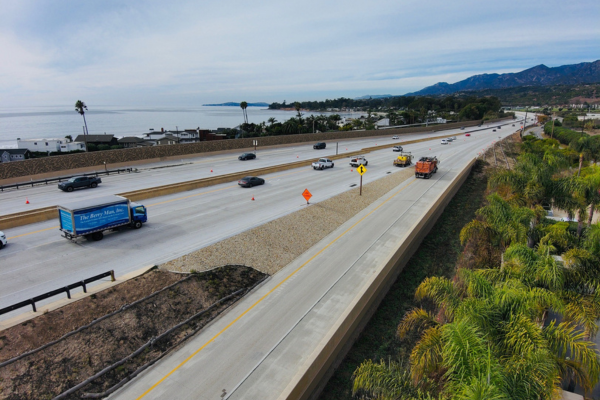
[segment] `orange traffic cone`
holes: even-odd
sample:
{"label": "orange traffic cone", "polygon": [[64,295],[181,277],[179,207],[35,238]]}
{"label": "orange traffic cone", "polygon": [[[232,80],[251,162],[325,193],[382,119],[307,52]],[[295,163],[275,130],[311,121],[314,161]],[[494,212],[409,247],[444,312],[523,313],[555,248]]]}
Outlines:
{"label": "orange traffic cone", "polygon": [[30,204],[28,200],[28,198],[26,198],[26,203],[24,204]]}
{"label": "orange traffic cone", "polygon": [[353,169],[351,169],[351,172],[353,172]]}
{"label": "orange traffic cone", "polygon": [[255,200],[254,196],[250,199],[253,201]]}
{"label": "orange traffic cone", "polygon": [[212,173],[213,171],[211,168],[210,172]]}
{"label": "orange traffic cone", "polygon": [[299,156],[296,157],[299,158]]}

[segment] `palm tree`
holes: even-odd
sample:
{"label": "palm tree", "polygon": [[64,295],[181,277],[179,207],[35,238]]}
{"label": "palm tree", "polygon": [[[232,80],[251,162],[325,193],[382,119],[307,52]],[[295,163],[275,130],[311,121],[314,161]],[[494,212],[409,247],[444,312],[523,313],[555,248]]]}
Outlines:
{"label": "palm tree", "polygon": [[300,112],[301,108],[301,104],[299,102],[295,102],[294,105],[294,107],[297,112],[297,118],[301,119],[302,115]]}
{"label": "palm tree", "polygon": [[268,120],[268,121],[271,127],[276,121],[277,123],[277,121],[274,117],[270,117]]}
{"label": "palm tree", "polygon": [[248,106],[248,104],[246,101],[242,101],[240,104],[240,108],[241,107],[243,111],[244,123],[247,124],[248,124],[247,110],[246,112],[246,110]]}
{"label": "palm tree", "polygon": [[83,118],[85,127],[85,134],[89,134],[86,121],[85,118],[85,111],[88,109],[86,105],[83,101],[79,100],[77,100],[75,106],[75,111],[79,113]]}

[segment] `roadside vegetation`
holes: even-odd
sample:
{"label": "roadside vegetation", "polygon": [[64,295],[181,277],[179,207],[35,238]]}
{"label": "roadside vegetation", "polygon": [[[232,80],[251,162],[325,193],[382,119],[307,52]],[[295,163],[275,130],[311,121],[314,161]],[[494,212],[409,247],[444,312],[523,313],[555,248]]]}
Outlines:
{"label": "roadside vegetation", "polygon": [[[275,118],[271,118],[267,121],[257,124],[245,122],[240,128],[243,132],[243,137],[249,137],[297,134],[319,132],[361,130],[371,130],[376,129],[376,122],[387,117],[391,126],[413,124],[436,123],[438,118],[450,121],[486,120],[495,119],[515,115],[511,113],[505,113],[500,110],[502,104],[495,97],[468,97],[460,98],[453,96],[448,96],[441,98],[408,96],[377,99],[357,100],[342,98],[333,100],[286,103],[274,103],[269,106],[270,109],[278,109],[295,110],[298,114],[284,122],[278,122]],[[339,114],[325,115],[312,115],[305,117],[301,110],[338,112],[343,111],[354,111],[366,114],[356,118],[345,120],[343,125],[338,124],[342,119]],[[224,132],[230,137],[241,135],[237,130],[233,129]]]}
{"label": "roadside vegetation", "polygon": [[[321,398],[411,399],[550,399],[559,397],[563,387],[573,391],[576,385],[589,392],[599,381],[600,363],[596,349],[591,339],[597,333],[600,314],[600,224],[592,222],[600,203],[600,167],[589,163],[597,158],[599,150],[589,136],[555,127],[555,139],[537,139],[526,135],[520,147],[520,154],[511,169],[494,169],[490,171],[485,202],[460,225],[460,232],[449,232],[447,215],[461,212],[458,202],[470,190],[469,186],[459,192],[398,280],[405,288],[403,294],[398,282],[384,301],[385,315],[377,313],[374,321],[382,331],[366,330],[364,335],[373,335],[367,344],[361,339],[357,344],[363,358],[358,365],[345,362]],[[558,221],[548,217],[549,206],[565,211],[574,221]],[[386,303],[390,297],[406,297],[392,308]],[[447,247],[441,244],[440,236],[445,232],[450,234]],[[432,243],[448,249],[442,256]],[[345,388],[336,387],[336,379],[347,384]],[[477,196],[470,196],[468,202],[477,203]],[[357,354],[351,353],[349,358],[356,360]],[[382,325],[380,319],[391,321]],[[347,380],[352,369],[352,381]]]}

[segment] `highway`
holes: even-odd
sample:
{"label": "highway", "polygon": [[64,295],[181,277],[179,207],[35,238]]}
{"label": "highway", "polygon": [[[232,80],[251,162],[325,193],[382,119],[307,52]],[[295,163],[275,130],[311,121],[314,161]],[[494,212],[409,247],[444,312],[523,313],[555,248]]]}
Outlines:
{"label": "highway", "polygon": [[[502,136],[513,133],[516,129],[503,129],[493,133],[491,129],[466,137],[457,135],[458,140],[450,145],[440,145],[439,140],[406,146],[418,157],[426,154],[438,156],[441,160],[440,170],[429,180],[410,178],[354,217],[276,274],[261,287],[238,303],[235,307],[192,339],[183,347],[174,352],[110,397],[112,399],[203,399],[213,398],[262,400],[287,398],[294,386],[337,325],[342,316],[351,312],[356,298],[377,275],[381,267],[420,220],[430,206],[464,167],[484,148]],[[376,176],[390,170],[391,155],[388,149],[369,154],[368,170]],[[349,168],[336,169],[324,172],[331,176],[344,181]]]}
{"label": "highway", "polygon": [[[31,187],[24,186],[17,189],[12,188],[0,193],[1,208],[0,215],[4,215],[71,202],[83,200],[106,195],[126,192],[232,173],[258,168],[329,156],[336,154],[336,142],[329,141],[324,150],[313,150],[313,143],[282,147],[258,148],[256,160],[240,161],[236,158],[245,151],[237,151],[214,155],[209,154],[200,156],[189,155],[179,160],[172,160],[135,167],[140,172],[115,175],[101,175],[102,183],[96,189],[82,189],[69,193],[59,190],[56,183]],[[457,129],[424,134],[410,134],[400,135],[400,140],[394,140],[382,130],[383,137],[377,138],[345,140],[339,142],[338,153],[352,155],[363,148],[376,145],[393,144],[397,142],[455,133],[456,135],[478,128],[469,128],[464,131]],[[512,122],[506,126],[512,128]]]}
{"label": "highway", "polygon": [[[318,202],[350,189],[351,185],[358,183],[358,174],[351,172],[346,159],[336,161],[336,168],[315,172],[310,166],[264,176],[266,185],[249,189],[241,188],[234,182],[147,200],[143,202],[148,208],[149,222],[140,230],[126,230],[109,234],[101,242],[89,242],[83,239],[74,244],[61,237],[55,220],[5,230],[9,243],[0,253],[0,308],[109,270],[114,269],[118,276],[149,265],[160,264],[300,209],[306,202],[300,195],[307,187],[313,194],[312,203]],[[314,151],[310,145],[259,151],[259,159],[245,162],[237,161],[237,154],[205,157],[193,164],[186,164],[176,167],[153,169],[137,174],[109,177],[99,188],[63,193],[54,187],[39,187],[1,194],[2,205],[13,202],[15,212],[23,208],[14,200],[27,195],[36,207],[52,204],[58,198],[79,199],[168,183],[185,176],[183,180],[200,178],[211,173],[209,168],[222,173],[229,173],[238,170],[282,163],[288,161],[330,154],[333,149]],[[500,136],[513,133],[512,122],[503,129],[492,133],[492,128],[464,137],[460,134],[470,130],[455,132],[459,140],[449,145],[440,145],[439,140],[408,145],[404,148],[417,157],[425,155],[438,155],[444,167],[449,155],[468,151],[470,158]],[[362,180],[366,183],[399,170],[391,165],[396,153],[386,149],[367,154],[368,172]],[[381,138],[351,141],[342,147],[352,154],[354,149],[383,144]],[[5,315],[3,319],[16,315],[16,311]],[[447,132],[429,134],[437,136]]]}

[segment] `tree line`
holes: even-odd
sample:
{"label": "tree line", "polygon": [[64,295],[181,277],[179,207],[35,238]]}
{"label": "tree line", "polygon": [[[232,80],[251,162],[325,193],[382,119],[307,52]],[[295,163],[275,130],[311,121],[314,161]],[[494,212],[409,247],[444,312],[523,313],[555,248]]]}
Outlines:
{"label": "tree line", "polygon": [[[488,183],[489,195],[485,206],[478,210],[476,218],[463,227],[460,236],[463,247],[463,260],[452,279],[434,276],[425,279],[416,290],[415,297],[422,305],[406,313],[397,330],[399,338],[415,340],[408,362],[397,360],[366,360],[354,371],[353,392],[366,398],[381,399],[551,399],[559,397],[563,383],[572,391],[576,384],[589,392],[597,384],[600,374],[600,362],[592,338],[597,334],[600,315],[600,223],[592,224],[593,213],[600,207],[600,168],[592,163],[598,153],[590,147],[588,138],[576,132],[554,127],[555,138],[541,140],[529,135],[523,138],[520,154],[512,169],[494,172]],[[564,211],[578,222],[558,221],[546,217],[550,205]]]}

